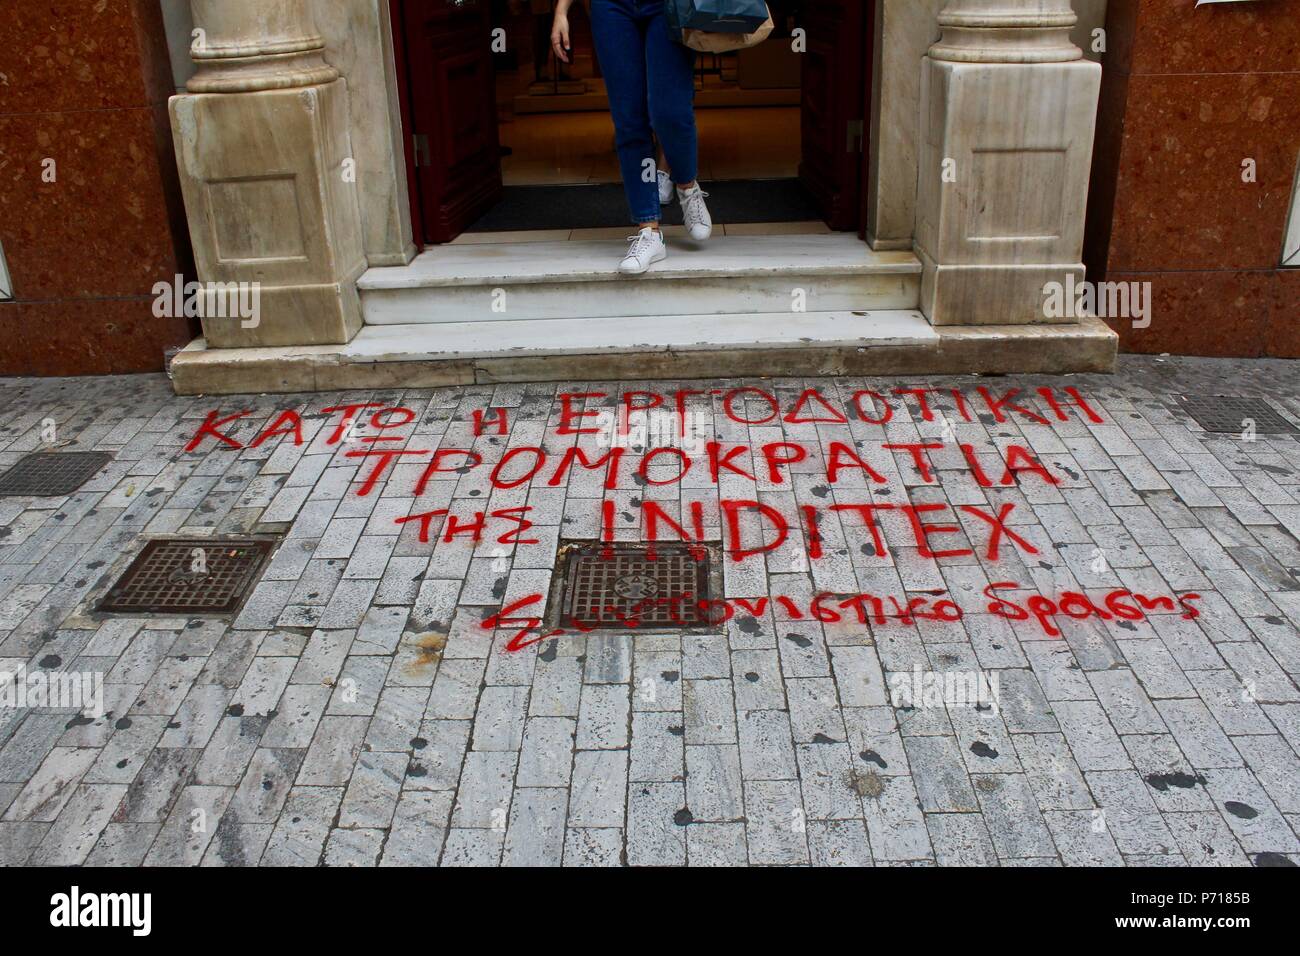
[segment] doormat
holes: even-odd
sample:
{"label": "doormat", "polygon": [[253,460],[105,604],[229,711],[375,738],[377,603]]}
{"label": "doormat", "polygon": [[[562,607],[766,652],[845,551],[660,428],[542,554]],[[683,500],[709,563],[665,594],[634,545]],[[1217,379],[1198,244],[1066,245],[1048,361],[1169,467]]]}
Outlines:
{"label": "doormat", "polygon": [[586,629],[634,628],[639,630],[692,629],[710,626],[707,614],[713,589],[713,553],[707,546],[606,543],[594,542],[573,547],[562,553],[559,565],[563,578],[553,594],[562,602],[557,619],[561,626],[576,625]]}
{"label": "doormat", "polygon": [[[621,184],[505,187],[503,200],[466,231],[470,233],[617,227],[631,226],[625,193]],[[819,221],[823,217],[800,179],[786,179],[703,182],[714,223],[737,224]],[[661,210],[665,225],[681,225],[683,220],[680,207],[675,199]]]}
{"label": "doormat", "polygon": [[1265,434],[1297,434],[1297,428],[1279,414],[1269,403],[1262,399],[1227,396],[1181,396],[1178,401],[1182,409],[1206,431],[1216,433],[1240,433],[1249,431]]}
{"label": "doormat", "polygon": [[198,538],[151,540],[100,602],[96,610],[109,613],[170,614],[228,614],[236,611],[257,581],[276,542],[269,539],[230,538],[226,539]]}
{"label": "doormat", "polygon": [[27,455],[0,477],[0,496],[60,497],[72,494],[104,468],[113,458],[112,454],[101,452],[66,452],[58,453],[42,452]]}

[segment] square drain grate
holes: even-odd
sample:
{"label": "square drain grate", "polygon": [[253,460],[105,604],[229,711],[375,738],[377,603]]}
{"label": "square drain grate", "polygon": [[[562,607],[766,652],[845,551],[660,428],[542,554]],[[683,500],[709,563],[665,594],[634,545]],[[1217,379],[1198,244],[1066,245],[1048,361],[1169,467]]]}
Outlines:
{"label": "square drain grate", "polygon": [[275,542],[261,539],[175,539],[150,541],[97,606],[100,611],[115,613],[201,614],[224,614],[236,611],[257,580]]}
{"label": "square drain grate", "polygon": [[561,624],[570,622],[589,627],[625,628],[633,620],[638,628],[652,629],[705,627],[710,624],[705,614],[711,595],[711,554],[706,548],[681,545],[596,544],[578,547],[567,555]]}
{"label": "square drain grate", "polygon": [[27,455],[0,477],[0,496],[58,497],[72,494],[93,477],[112,460],[112,454],[103,452],[41,452]]}
{"label": "square drain grate", "polygon": [[1297,432],[1296,427],[1286,420],[1264,399],[1228,396],[1180,396],[1179,403],[1183,410],[1207,432],[1240,434],[1247,429],[1247,420],[1253,421],[1255,433],[1274,434],[1292,434]]}

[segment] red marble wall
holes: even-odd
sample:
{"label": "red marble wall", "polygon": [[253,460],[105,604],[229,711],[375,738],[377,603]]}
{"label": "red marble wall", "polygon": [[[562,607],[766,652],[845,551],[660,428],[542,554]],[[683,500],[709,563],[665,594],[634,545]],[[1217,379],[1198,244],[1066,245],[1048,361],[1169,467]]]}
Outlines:
{"label": "red marble wall", "polygon": [[[199,332],[193,320],[154,318],[152,287],[156,282],[194,271],[171,143],[166,104],[173,88],[158,0],[42,0],[6,3],[0,21],[0,195],[0,237],[9,266],[15,301],[0,303],[0,374],[70,375],[161,370],[165,348],[185,344]],[[44,182],[42,175],[46,159],[55,161],[55,182]]]}
{"label": "red marble wall", "polygon": [[[1300,269],[1280,270],[1285,229],[1300,156],[1300,1],[1266,0],[1196,6],[1195,0],[1109,0],[1104,78],[1089,213],[1085,258],[1091,279],[1152,282],[1154,301],[1150,328],[1133,330],[1130,321],[1111,321],[1127,351],[1202,355],[1300,357]],[[1243,160],[1256,160],[1257,182],[1242,182]]]}

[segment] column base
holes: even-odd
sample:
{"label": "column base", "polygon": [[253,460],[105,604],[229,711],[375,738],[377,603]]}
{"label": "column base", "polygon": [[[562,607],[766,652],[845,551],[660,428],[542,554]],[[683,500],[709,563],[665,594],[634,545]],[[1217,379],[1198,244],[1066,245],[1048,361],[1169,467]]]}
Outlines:
{"label": "column base", "polygon": [[1085,279],[1085,268],[1082,263],[1073,265],[1011,264],[937,264],[922,248],[915,251],[922,264],[921,309],[934,326],[967,326],[1029,324],[1067,324],[1077,321],[1071,317],[1053,317],[1048,314],[1045,287],[1049,283],[1066,283],[1072,274],[1076,288]]}
{"label": "column base", "polygon": [[348,123],[348,94],[343,80],[316,86],[252,92],[180,95],[170,101],[172,125],[199,281],[226,287],[237,283],[243,301],[254,295],[260,307],[255,322],[232,318],[203,318],[204,336],[213,348],[344,344],[353,338],[363,325],[355,283],[366,267]]}

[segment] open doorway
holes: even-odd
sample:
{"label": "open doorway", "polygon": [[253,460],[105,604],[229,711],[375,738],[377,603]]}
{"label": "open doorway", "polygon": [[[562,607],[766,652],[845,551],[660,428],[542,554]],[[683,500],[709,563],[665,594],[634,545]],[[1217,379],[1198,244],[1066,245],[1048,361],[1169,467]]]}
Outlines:
{"label": "open doorway", "polygon": [[[575,2],[570,15],[575,62],[565,67],[549,51],[552,0],[403,0],[395,5],[399,59],[406,75],[406,109],[417,233],[428,243],[446,243],[463,234],[626,228],[626,211],[613,144],[614,132],[584,2]],[[819,223],[831,231],[860,231],[867,148],[872,4],[866,0],[768,0],[778,29],[766,44],[739,53],[696,57],[696,103],[700,142],[700,171],[716,224],[753,229],[767,223]],[[678,213],[674,205],[664,215],[668,225]]]}

